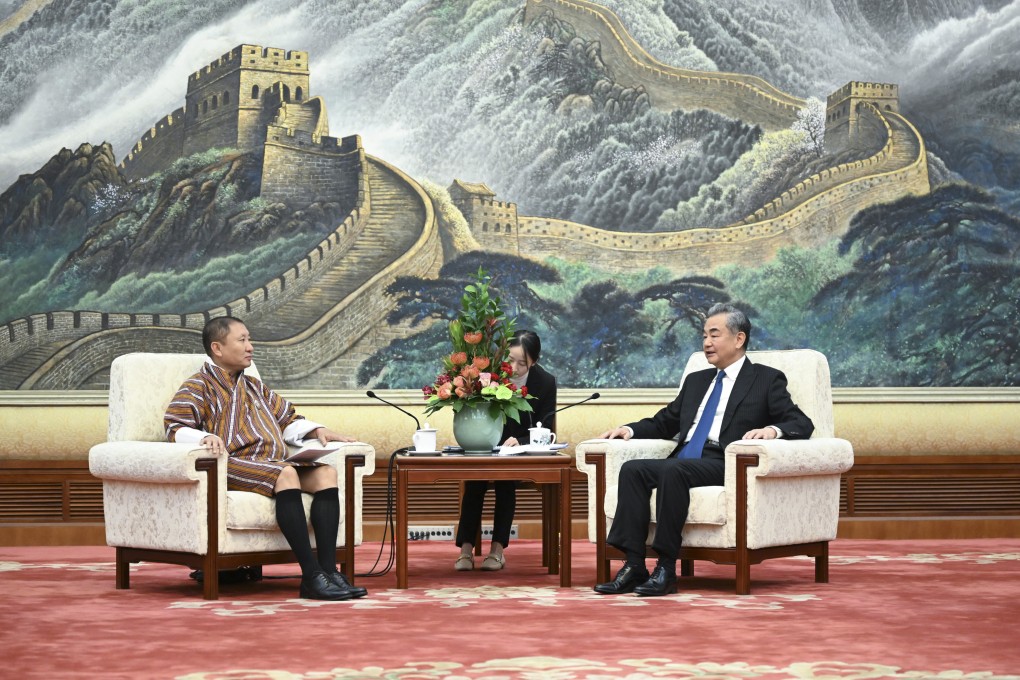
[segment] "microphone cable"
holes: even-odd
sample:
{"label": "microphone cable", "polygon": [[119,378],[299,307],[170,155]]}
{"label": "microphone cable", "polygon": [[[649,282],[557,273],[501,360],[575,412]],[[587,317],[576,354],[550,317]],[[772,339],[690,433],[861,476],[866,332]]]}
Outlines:
{"label": "microphone cable", "polygon": [[[379,551],[372,566],[367,572],[354,574],[358,577],[368,577],[381,576],[390,572],[395,562],[395,525],[394,498],[395,494],[393,476],[396,456],[408,451],[410,447],[404,447],[393,452],[388,460],[387,474],[386,508],[383,533],[380,544]],[[387,541],[387,532],[389,536],[389,554],[385,566],[377,570],[382,558],[383,549]]]}

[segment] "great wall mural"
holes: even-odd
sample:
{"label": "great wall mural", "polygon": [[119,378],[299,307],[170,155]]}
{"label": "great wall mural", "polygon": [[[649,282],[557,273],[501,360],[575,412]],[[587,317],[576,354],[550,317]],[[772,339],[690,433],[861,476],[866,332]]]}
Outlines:
{"label": "great wall mural", "polygon": [[[0,307],[0,390],[103,389],[111,358],[128,351],[199,351],[198,330],[210,315],[242,316],[254,333],[259,370],[274,384],[289,388],[417,387],[427,382],[445,345],[445,327],[466,276],[483,264],[519,322],[543,335],[544,362],[566,386],[669,386],[700,336],[700,311],[716,300],[731,300],[753,311],[756,347],[813,346],[829,355],[835,384],[846,386],[1018,386],[1017,274],[1020,130],[1012,107],[1018,72],[969,63],[970,85],[948,79],[944,87],[972,88],[969,101],[981,115],[938,98],[938,78],[918,59],[919,44],[971,39],[981,23],[1020,15],[1019,3],[966,1],[908,18],[898,13],[783,5],[766,26],[750,2],[698,9],[689,4],[529,0],[521,2],[423,0],[411,3],[332,3],[344,22],[302,3],[284,17],[272,6],[213,1],[205,25],[175,19],[180,41],[157,55],[113,34],[128,25],[148,45],[160,34],[142,8],[103,2],[84,13],[114,77],[91,96],[65,92],[66,109],[39,114],[37,101],[0,105],[0,145],[17,150],[0,163],[10,187],[0,197],[0,283],[8,293]],[[60,31],[82,31],[79,0],[53,0],[28,18],[0,22],[0,80],[11,90],[60,63]],[[46,149],[55,128],[80,136],[75,113],[92,122],[87,139]],[[163,109],[139,118],[164,100],[145,89],[146,78],[176,92]],[[238,39],[217,49],[202,36],[212,25]],[[287,44],[260,40],[269,13]],[[824,56],[803,32],[806,26],[831,40]],[[954,76],[962,67],[946,55],[943,70]],[[36,59],[21,55],[31,39]]]}

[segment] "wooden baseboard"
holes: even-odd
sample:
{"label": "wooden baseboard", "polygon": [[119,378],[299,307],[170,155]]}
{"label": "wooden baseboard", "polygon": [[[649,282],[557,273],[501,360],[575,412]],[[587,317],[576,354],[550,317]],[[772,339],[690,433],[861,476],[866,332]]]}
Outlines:
{"label": "wooden baseboard", "polygon": [[838,538],[857,539],[885,539],[908,540],[937,539],[1008,538],[1020,538],[1020,517],[939,517],[897,518],[880,517],[876,518],[840,518]]}
{"label": "wooden baseboard", "polygon": [[104,523],[55,523],[10,523],[0,524],[0,546],[99,546],[106,545]]}

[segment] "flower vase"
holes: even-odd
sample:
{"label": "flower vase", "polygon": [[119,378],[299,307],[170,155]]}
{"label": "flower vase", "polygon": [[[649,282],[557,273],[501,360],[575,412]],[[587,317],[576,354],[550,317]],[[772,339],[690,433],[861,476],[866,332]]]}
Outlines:
{"label": "flower vase", "polygon": [[489,452],[499,444],[503,428],[501,415],[491,416],[488,405],[474,406],[467,405],[454,414],[453,423],[454,436],[459,446],[467,452]]}

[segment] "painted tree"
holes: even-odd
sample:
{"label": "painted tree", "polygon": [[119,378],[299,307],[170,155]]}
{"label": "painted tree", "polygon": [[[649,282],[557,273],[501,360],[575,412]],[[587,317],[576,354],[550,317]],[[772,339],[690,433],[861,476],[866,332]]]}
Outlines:
{"label": "painted tree", "polygon": [[922,198],[905,198],[891,205],[874,207],[859,214],[841,243],[841,253],[856,253],[853,270],[822,288],[811,304],[830,334],[826,341],[836,384],[891,386],[987,386],[1020,384],[1020,337],[1015,330],[1020,324],[1020,265],[1016,264],[1020,242],[1020,219],[1002,210],[991,195],[970,185],[947,185]]}
{"label": "painted tree", "polygon": [[824,142],[826,118],[826,103],[813,97],[807,100],[806,106],[798,111],[797,118],[793,124],[792,129],[803,134],[805,147],[814,153],[817,157],[821,157],[825,151]]}

